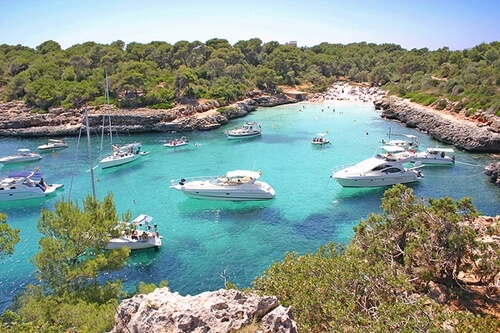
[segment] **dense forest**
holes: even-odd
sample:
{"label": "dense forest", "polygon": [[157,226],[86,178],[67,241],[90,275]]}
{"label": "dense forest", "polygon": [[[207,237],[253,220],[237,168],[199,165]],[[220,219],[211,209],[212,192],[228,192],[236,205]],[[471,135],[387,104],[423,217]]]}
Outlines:
{"label": "dense forest", "polygon": [[281,86],[294,86],[310,92],[324,91],[329,85],[338,80],[368,82],[419,103],[449,109],[469,115],[479,110],[500,114],[500,42],[484,43],[463,51],[453,51],[446,47],[433,51],[426,48],[407,50],[396,44],[351,43],[346,45],[324,43],[311,47],[302,47],[274,42],[264,43],[257,38],[230,44],[227,40],[214,38],[205,42],[179,41],[173,45],[159,41],[144,44],[133,42],[128,44],[119,40],[108,45],[89,42],[78,44],[63,50],[57,42],[50,40],[41,44],[34,49],[23,46],[0,45],[0,98],[4,101],[23,100],[36,111],[43,112],[55,107],[78,108],[84,105],[98,105],[104,103],[105,77],[109,78],[109,92],[113,103],[123,108],[149,107],[154,108],[170,108],[176,103],[183,103],[200,99],[214,99],[223,105],[245,98],[247,92],[256,88],[269,92],[279,91]]}

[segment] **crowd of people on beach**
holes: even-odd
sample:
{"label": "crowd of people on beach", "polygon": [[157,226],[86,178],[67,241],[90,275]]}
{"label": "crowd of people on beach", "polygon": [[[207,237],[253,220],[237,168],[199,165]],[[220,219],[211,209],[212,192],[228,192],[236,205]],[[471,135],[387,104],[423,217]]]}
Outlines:
{"label": "crowd of people on beach", "polygon": [[317,94],[308,99],[313,102],[319,102],[325,100],[342,100],[351,101],[372,102],[380,99],[386,95],[386,91],[376,87],[361,85],[353,85],[346,82],[344,83],[336,83],[325,92]]}

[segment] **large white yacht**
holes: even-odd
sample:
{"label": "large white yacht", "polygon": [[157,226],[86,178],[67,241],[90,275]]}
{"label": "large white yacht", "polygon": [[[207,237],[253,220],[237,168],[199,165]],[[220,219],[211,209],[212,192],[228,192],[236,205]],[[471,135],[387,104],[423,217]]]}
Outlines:
{"label": "large white yacht", "polygon": [[43,178],[43,174],[39,172],[14,172],[9,174],[5,177],[0,179],[0,202],[7,201],[42,198],[46,197],[54,193],[59,188],[63,187],[63,184],[46,184]]}
{"label": "large white yacht", "polygon": [[416,169],[420,167],[420,163],[416,163],[414,168],[405,168],[400,161],[391,160],[380,156],[375,156],[360,162],[358,164],[341,169],[333,172],[332,176],[342,187],[374,187],[387,186],[402,183],[407,183],[420,181],[424,177],[422,173]]}
{"label": "large white yacht", "polygon": [[152,217],[145,214],[140,214],[131,222],[126,225],[120,226],[120,236],[114,238],[109,241],[105,249],[109,250],[118,249],[124,247],[128,247],[132,250],[136,250],[152,248],[157,249],[162,246],[162,239],[157,230],[157,225],[151,225]]}
{"label": "large white yacht", "polygon": [[170,187],[179,191],[191,198],[213,200],[240,201],[268,200],[275,198],[275,190],[269,184],[257,180],[261,177],[261,172],[245,170],[229,171],[224,175],[213,177],[200,177],[192,178],[188,180],[184,178],[179,181],[173,181]]}

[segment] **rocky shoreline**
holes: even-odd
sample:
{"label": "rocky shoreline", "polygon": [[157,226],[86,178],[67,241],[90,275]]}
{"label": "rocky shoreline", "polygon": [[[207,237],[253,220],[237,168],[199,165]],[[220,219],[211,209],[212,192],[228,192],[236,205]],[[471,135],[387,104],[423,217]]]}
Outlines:
{"label": "rocky shoreline", "polygon": [[[222,107],[215,101],[208,101],[195,105],[182,105],[169,109],[161,109],[157,110],[141,108],[132,110],[117,109],[112,107],[109,111],[106,107],[97,108],[93,107],[88,107],[88,118],[91,131],[101,131],[103,124],[103,115],[112,115],[113,131],[127,134],[138,133],[159,132],[209,130],[217,128],[234,118],[243,117],[260,106],[265,107],[294,103],[298,101],[283,94],[270,96],[262,95],[244,100],[226,107]],[[84,109],[69,110],[53,109],[46,113],[34,113],[25,103],[19,102],[0,103],[0,136],[39,137],[76,136],[84,126]]]}
{"label": "rocky shoreline", "polygon": [[[388,119],[394,119],[402,122],[408,127],[417,129],[429,135],[435,139],[446,144],[452,145],[459,149],[474,153],[492,153],[496,154],[500,153],[500,117],[485,113],[481,113],[469,119],[458,119],[459,115],[453,115],[445,111],[443,112],[431,109],[394,96],[388,96],[374,102],[375,108],[382,110],[381,116]],[[489,178],[491,182],[500,187],[500,160],[489,164],[485,168],[485,173]],[[500,159],[500,155],[493,155],[493,157]]]}
{"label": "rocky shoreline", "polygon": [[[103,115],[112,114],[113,128],[117,133],[126,134],[160,132],[204,131],[218,128],[233,119],[245,116],[259,107],[270,107],[299,102],[283,94],[269,96],[256,91],[249,98],[226,107],[222,107],[215,101],[204,101],[194,105],[180,105],[173,108],[156,110],[143,108],[131,110],[101,107],[88,107],[89,128],[94,132],[101,132],[103,124]],[[376,109],[382,110],[381,117],[401,121],[411,128],[415,128],[446,144],[454,145],[456,148],[473,153],[500,153],[500,117],[481,114],[472,119],[457,119],[457,116],[438,111],[392,96],[387,96],[373,102]],[[0,103],[0,136],[35,137],[77,136],[84,127],[84,109],[65,110],[61,109],[52,109],[46,113],[36,113],[23,102],[14,102]],[[500,187],[500,161],[489,164],[485,171],[493,183]],[[338,87],[342,93],[346,88],[345,84]]]}
{"label": "rocky shoreline", "polygon": [[484,114],[480,120],[476,118],[469,120],[461,120],[457,119],[458,115],[454,116],[448,113],[442,112],[425,107],[394,96],[391,96],[375,102],[375,108],[382,110],[381,116],[388,119],[395,119],[400,121],[408,127],[417,129],[429,135],[433,138],[443,143],[452,145],[459,149],[474,153],[500,153],[500,121],[499,117],[492,116],[488,118]]}

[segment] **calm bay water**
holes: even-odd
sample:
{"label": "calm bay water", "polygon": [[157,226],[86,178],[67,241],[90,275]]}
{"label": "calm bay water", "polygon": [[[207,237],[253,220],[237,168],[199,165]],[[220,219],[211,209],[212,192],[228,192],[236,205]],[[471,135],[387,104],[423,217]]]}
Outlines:
{"label": "calm bay water", "polygon": [[[390,127],[393,133],[417,134],[423,147],[436,146],[437,142],[422,134],[390,121],[383,120],[370,104],[328,101],[320,104],[305,103],[271,108],[260,108],[244,118],[233,120],[226,126],[209,132],[179,133],[161,133],[128,136],[120,135],[114,142],[142,141],[144,151],[151,152],[138,161],[117,168],[95,171],[97,195],[101,199],[111,190],[119,212],[131,211],[133,216],[143,213],[153,216],[163,239],[163,247],[157,252],[149,251],[133,252],[126,268],[107,274],[103,278],[121,278],[130,291],[140,281],[157,283],[167,279],[170,289],[183,294],[195,294],[224,287],[223,277],[241,287],[246,287],[272,263],[281,260],[286,252],[294,251],[300,254],[315,251],[319,246],[328,242],[347,242],[353,233],[352,228],[370,212],[380,212],[380,201],[385,189],[344,189],[330,178],[332,168],[357,162],[373,155],[381,139],[386,139]],[[0,311],[5,310],[14,296],[28,284],[34,282],[34,268],[29,260],[38,250],[37,220],[42,208],[53,209],[55,202],[62,198],[80,201],[92,191],[86,137],[82,138],[78,149],[78,137],[64,138],[71,146],[64,151],[43,153],[41,162],[5,166],[0,171],[1,176],[16,170],[31,170],[38,164],[48,183],[64,183],[66,188],[47,200],[7,203],[0,203],[0,211],[7,213],[9,225],[21,229],[21,240],[14,255],[0,259]],[[456,199],[471,195],[476,206],[484,215],[500,215],[500,190],[488,182],[483,170],[490,161],[488,156],[456,151],[457,163],[454,167],[426,167],[421,170],[426,175],[421,183],[410,185],[418,196],[434,198],[448,196]],[[196,200],[168,188],[171,180],[184,177],[218,175],[233,169],[263,170],[262,180],[273,186],[277,194],[274,200],[267,202],[219,202]],[[258,121],[263,129],[263,136],[245,141],[227,140],[222,132],[246,121]],[[35,151],[37,146],[47,141],[43,138],[0,138],[0,155],[7,155],[19,148],[29,148]],[[186,135],[191,145],[167,149],[161,143]],[[326,133],[333,144],[320,147],[312,146],[309,141],[319,133]],[[99,158],[100,137],[94,132],[92,139],[94,165]]]}

